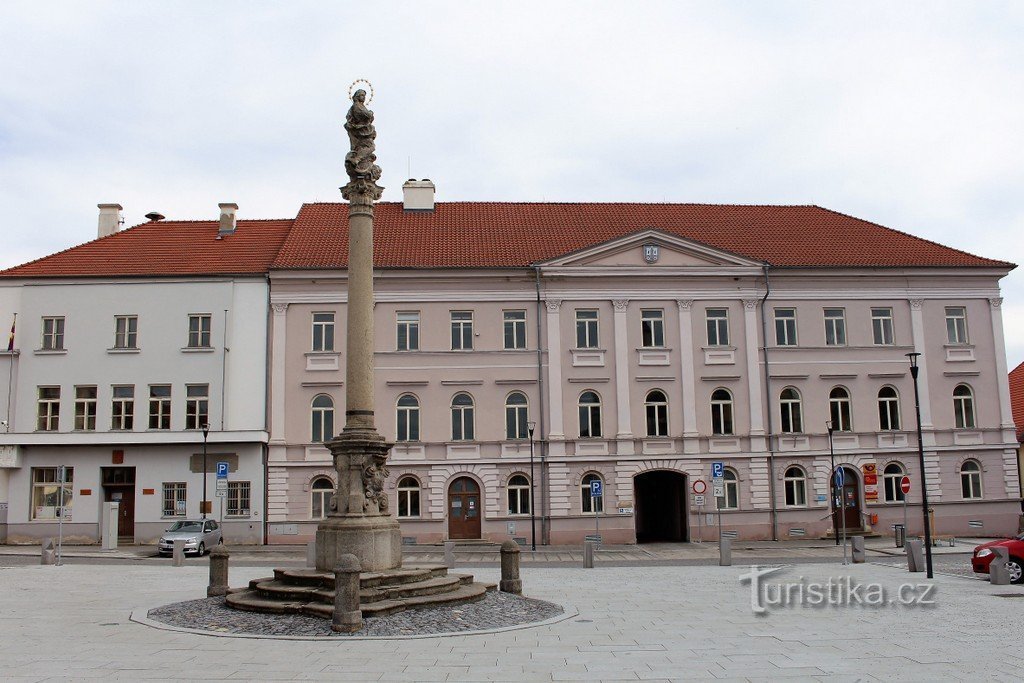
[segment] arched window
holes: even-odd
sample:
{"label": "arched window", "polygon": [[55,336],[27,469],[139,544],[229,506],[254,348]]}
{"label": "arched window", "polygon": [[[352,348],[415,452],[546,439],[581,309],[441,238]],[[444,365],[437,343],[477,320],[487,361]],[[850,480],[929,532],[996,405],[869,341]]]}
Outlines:
{"label": "arched window", "polygon": [[738,509],[739,489],[738,474],[733,468],[725,468],[723,473],[724,481],[724,492],[723,509]]}
{"label": "arched window", "polygon": [[802,433],[802,404],[800,394],[795,388],[787,387],[780,393],[781,431],[784,433]]}
{"label": "arched window", "polygon": [[663,437],[668,436],[668,427],[667,398],[664,392],[660,390],[653,390],[647,393],[645,400],[645,405],[647,436],[652,437]]}
{"label": "arched window", "polygon": [[785,491],[785,502],[786,506],[806,506],[806,475],[803,469],[797,466],[788,467],[784,475]]}
{"label": "arched window", "polygon": [[961,429],[974,429],[976,424],[972,389],[968,385],[960,384],[955,387],[953,394],[953,399],[955,419],[955,427]]}
{"label": "arched window", "polygon": [[981,468],[979,462],[972,460],[967,460],[960,466],[960,472],[962,491],[962,497],[965,499],[978,499],[982,498]]}
{"label": "arched window", "polygon": [[880,388],[878,395],[879,427],[881,431],[895,431],[901,429],[901,425],[898,394],[895,388],[888,386]]}
{"label": "arched window", "polygon": [[505,416],[506,438],[511,440],[529,439],[528,416],[528,402],[526,396],[520,392],[513,392],[508,395],[505,404]]}
{"label": "arched window", "polygon": [[417,441],[420,439],[420,413],[418,399],[409,393],[399,397],[397,404],[397,442]]}
{"label": "arched window", "polygon": [[520,474],[510,477],[507,487],[508,511],[508,515],[529,515],[531,502],[530,495],[530,484],[528,478]]}
{"label": "arched window", "polygon": [[727,389],[719,388],[713,392],[711,398],[712,432],[715,435],[731,435],[734,433],[733,428],[733,402],[731,394]]}
{"label": "arched window", "polygon": [[311,506],[311,520],[320,520],[325,519],[329,508],[330,499],[334,492],[334,484],[328,477],[318,477],[312,481],[310,486]]}
{"label": "arched window", "polygon": [[851,400],[849,392],[844,387],[836,387],[831,390],[829,400],[831,423],[834,431],[847,432],[852,430]]}
{"label": "arched window", "polygon": [[405,476],[400,479],[398,483],[398,499],[397,516],[401,518],[420,517],[420,485],[417,479],[411,476]]}
{"label": "arched window", "polygon": [[333,428],[334,418],[334,404],[332,398],[326,395],[317,395],[312,402],[312,409],[311,430],[313,443],[321,443],[330,440],[334,434]]}
{"label": "arched window", "polygon": [[582,513],[590,513],[603,512],[603,495],[599,497],[595,497],[591,495],[591,483],[595,481],[602,482],[602,493],[604,492],[603,483],[601,476],[595,473],[588,473],[582,478],[580,486]]}
{"label": "arched window", "polygon": [[579,415],[580,438],[600,438],[602,434],[601,405],[600,398],[596,392],[590,391],[584,391],[580,396],[578,405]]}
{"label": "arched window", "polygon": [[452,441],[459,441],[474,440],[474,403],[472,397],[466,393],[458,393],[452,398],[451,409]]}
{"label": "arched window", "polygon": [[902,491],[900,483],[902,478],[905,474],[903,466],[898,463],[889,463],[884,467],[883,474],[884,498],[885,502],[902,502],[905,497]]}

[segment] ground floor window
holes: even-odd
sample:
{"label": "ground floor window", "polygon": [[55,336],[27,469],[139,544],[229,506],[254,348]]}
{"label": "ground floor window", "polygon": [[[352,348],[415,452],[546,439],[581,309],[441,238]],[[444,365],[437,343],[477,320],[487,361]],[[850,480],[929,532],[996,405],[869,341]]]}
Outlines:
{"label": "ground floor window", "polygon": [[334,492],[334,487],[333,483],[329,478],[323,477],[318,477],[311,483],[311,519],[316,520],[321,520],[326,518],[330,499]]}
{"label": "ground floor window", "polygon": [[414,477],[408,476],[401,479],[398,485],[398,512],[397,516],[401,518],[420,517],[420,486],[418,481]]}
{"label": "ground floor window", "polygon": [[186,482],[165,482],[163,485],[163,497],[162,515],[165,517],[180,516],[186,516]]}
{"label": "ground floor window", "polygon": [[595,473],[591,473],[584,476],[581,481],[580,488],[582,513],[588,513],[603,512],[603,496],[593,496],[591,484],[595,481],[601,482],[602,493],[603,491],[603,479]]}
{"label": "ground floor window", "polygon": [[73,494],[73,467],[68,467],[32,468],[32,504],[31,519],[36,520],[55,520],[63,516],[63,520],[70,520],[72,516]]}
{"label": "ground floor window", "polygon": [[250,502],[251,486],[250,482],[244,481],[229,481],[227,491],[227,503],[225,512],[226,516],[242,516],[249,517],[251,506]]}
{"label": "ground floor window", "polygon": [[739,508],[739,484],[737,472],[729,467],[724,470],[723,484],[724,488],[724,496],[721,502],[723,509],[729,509],[734,510]]}
{"label": "ground floor window", "polygon": [[530,486],[529,481],[524,475],[515,475],[510,479],[507,487],[508,507],[508,515],[525,515],[530,514]]}

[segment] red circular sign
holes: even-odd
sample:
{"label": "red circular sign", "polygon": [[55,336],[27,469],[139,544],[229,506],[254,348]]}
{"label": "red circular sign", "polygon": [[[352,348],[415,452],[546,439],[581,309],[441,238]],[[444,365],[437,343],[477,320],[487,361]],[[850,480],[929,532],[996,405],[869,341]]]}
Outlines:
{"label": "red circular sign", "polygon": [[903,476],[900,481],[900,485],[901,491],[905,494],[909,493],[911,489],[911,481],[909,476]]}
{"label": "red circular sign", "polygon": [[705,493],[707,489],[707,485],[705,481],[701,479],[698,479],[693,482],[692,487],[693,492],[698,495]]}

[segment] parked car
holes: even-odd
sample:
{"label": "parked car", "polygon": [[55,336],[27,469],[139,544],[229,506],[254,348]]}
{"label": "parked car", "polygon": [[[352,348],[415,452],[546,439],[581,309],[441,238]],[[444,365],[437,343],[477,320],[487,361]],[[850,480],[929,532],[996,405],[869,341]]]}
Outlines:
{"label": "parked car", "polygon": [[1024,583],[1024,533],[1014,538],[994,541],[977,546],[974,550],[972,558],[972,568],[977,573],[989,574],[989,567],[995,556],[992,548],[998,546],[1006,547],[1009,555],[1008,567],[1010,580],[1014,584]]}
{"label": "parked car", "polygon": [[196,520],[181,520],[177,521],[163,533],[158,543],[158,552],[162,555],[170,555],[173,551],[173,544],[175,540],[185,540],[184,550],[186,554],[194,553],[198,556],[202,556],[213,546],[223,542],[221,528],[215,520],[209,519],[198,519]]}

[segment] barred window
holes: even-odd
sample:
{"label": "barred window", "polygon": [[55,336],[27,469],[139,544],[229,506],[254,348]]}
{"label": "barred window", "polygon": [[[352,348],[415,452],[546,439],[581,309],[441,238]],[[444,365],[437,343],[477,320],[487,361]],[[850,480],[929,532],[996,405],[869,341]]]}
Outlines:
{"label": "barred window", "polygon": [[250,500],[251,488],[251,483],[247,481],[228,481],[227,498],[225,516],[242,516],[246,517],[250,515],[251,504]]}
{"label": "barred window", "polygon": [[187,487],[185,482],[163,482],[163,499],[162,514],[165,517],[178,516],[186,517],[186,495]]}

